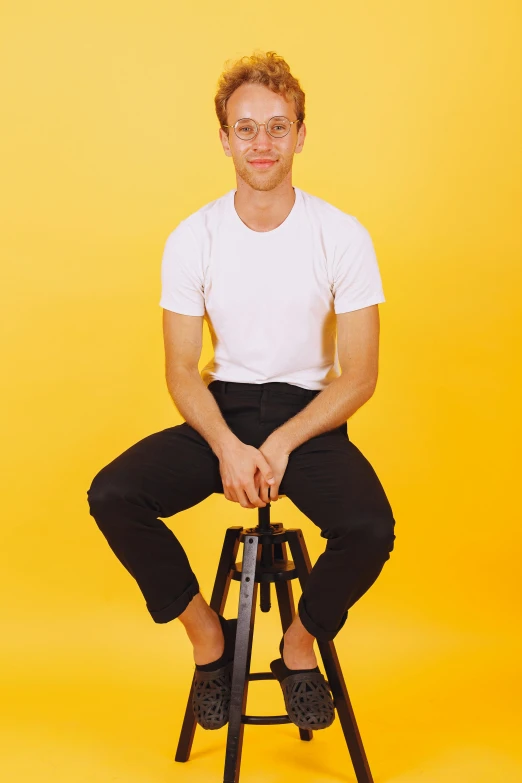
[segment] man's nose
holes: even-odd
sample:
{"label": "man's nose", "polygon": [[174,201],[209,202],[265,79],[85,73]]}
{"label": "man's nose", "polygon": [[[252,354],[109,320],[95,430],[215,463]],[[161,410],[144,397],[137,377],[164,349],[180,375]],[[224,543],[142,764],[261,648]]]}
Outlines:
{"label": "man's nose", "polygon": [[256,148],[260,146],[264,147],[271,146],[272,142],[272,137],[267,132],[264,124],[259,126],[258,132],[253,141],[253,146]]}

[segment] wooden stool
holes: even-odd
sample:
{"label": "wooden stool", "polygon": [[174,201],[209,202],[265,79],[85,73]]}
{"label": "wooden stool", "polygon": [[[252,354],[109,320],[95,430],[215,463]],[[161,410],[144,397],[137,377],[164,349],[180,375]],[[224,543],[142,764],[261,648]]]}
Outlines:
{"label": "wooden stool", "polygon": [[[270,523],[270,502],[264,507],[258,508],[258,524],[255,528],[229,527],[226,531],[210,604],[211,609],[223,615],[231,579],[240,581],[240,588],[231,694],[223,783],[239,783],[244,724],[260,725],[290,723],[289,714],[261,716],[245,714],[249,681],[275,679],[272,672],[250,672],[250,665],[258,583],[260,587],[260,608],[264,613],[271,610],[271,592],[270,583],[274,582],[283,632],[290,626],[295,614],[291,580],[298,578],[303,590],[312,568],[301,529],[285,529],[281,523]],[[333,642],[317,641],[326,674],[358,783],[373,783],[372,777]],[[188,761],[197,724],[191,704],[194,683],[193,679],[190,691],[175,758],[179,763]],[[313,737],[313,730],[298,729],[301,739],[309,742]],[[235,562],[240,542],[244,544],[242,562]],[[293,560],[288,560],[286,542],[288,542]]]}

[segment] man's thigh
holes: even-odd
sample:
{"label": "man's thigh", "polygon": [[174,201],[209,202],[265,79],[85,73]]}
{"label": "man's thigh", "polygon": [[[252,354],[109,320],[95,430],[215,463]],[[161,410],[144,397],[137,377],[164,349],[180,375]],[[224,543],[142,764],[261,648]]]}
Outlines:
{"label": "man's thigh", "polygon": [[280,493],[285,495],[315,524],[321,528],[321,535],[326,538],[345,534],[365,526],[378,524],[390,530],[394,523],[391,507],[379,478],[369,461],[349,439],[345,428],[338,428],[313,437],[292,451],[279,489]]}
{"label": "man's thigh", "polygon": [[94,479],[88,492],[89,497],[108,499],[122,497],[144,503],[155,511],[159,517],[168,517],[197,504],[214,492],[223,492],[218,459],[205,439],[186,422],[149,435],[132,445],[100,470]]}

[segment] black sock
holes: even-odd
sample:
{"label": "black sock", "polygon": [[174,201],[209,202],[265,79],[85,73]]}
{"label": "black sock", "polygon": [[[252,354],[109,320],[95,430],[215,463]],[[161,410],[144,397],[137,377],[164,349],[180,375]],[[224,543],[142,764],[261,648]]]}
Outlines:
{"label": "black sock", "polygon": [[235,643],[235,635],[232,631],[227,620],[220,615],[218,615],[223,632],[225,643],[224,651],[220,658],[212,662],[202,665],[196,664],[196,669],[200,671],[214,671],[224,666],[233,659]]}

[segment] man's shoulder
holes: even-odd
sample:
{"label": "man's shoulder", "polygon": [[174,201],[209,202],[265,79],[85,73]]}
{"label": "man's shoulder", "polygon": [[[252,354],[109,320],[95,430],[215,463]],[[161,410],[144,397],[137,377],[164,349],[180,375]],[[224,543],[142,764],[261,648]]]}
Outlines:
{"label": "man's shoulder", "polygon": [[233,191],[231,190],[221,196],[205,204],[191,213],[180,218],[177,224],[168,237],[181,242],[184,240],[189,241],[201,238],[202,234],[206,234],[215,225],[219,225],[227,207],[227,200],[229,200]]}
{"label": "man's shoulder", "polygon": [[230,190],[222,195],[205,204],[184,218],[183,222],[195,232],[203,230],[210,225],[221,220],[228,206],[233,190]]}
{"label": "man's shoulder", "polygon": [[325,199],[301,189],[304,205],[307,212],[311,215],[313,215],[330,230],[338,230],[342,231],[351,230],[357,232],[362,226],[358,219],[352,214],[344,210]]}

